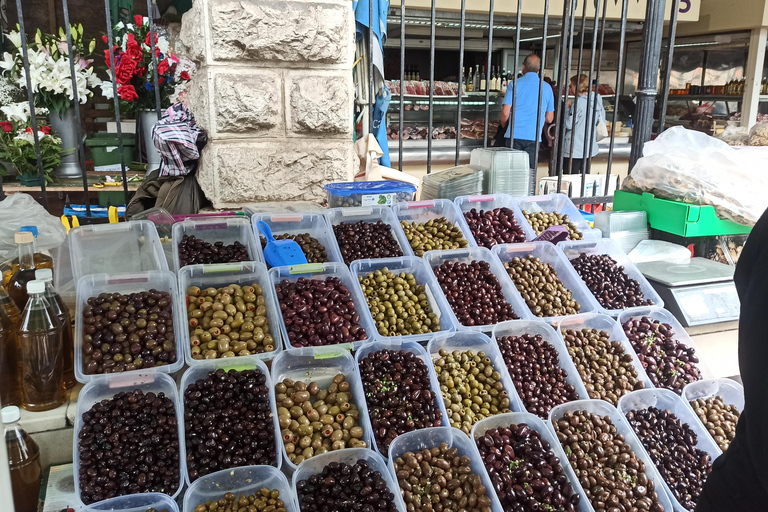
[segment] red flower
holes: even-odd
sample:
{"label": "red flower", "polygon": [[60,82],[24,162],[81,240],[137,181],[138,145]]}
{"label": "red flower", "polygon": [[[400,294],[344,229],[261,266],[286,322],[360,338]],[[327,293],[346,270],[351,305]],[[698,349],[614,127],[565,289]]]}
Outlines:
{"label": "red flower", "polygon": [[0,121],[0,126],[5,131],[3,132],[9,133],[13,131],[13,127],[11,123],[7,121],[2,121],[1,123]]}
{"label": "red flower", "polygon": [[[104,52],[104,58],[106,65],[108,69],[111,69],[110,56],[110,54],[109,49],[105,49]],[[119,47],[114,45],[114,49],[115,57],[117,60]]]}
{"label": "red flower", "polygon": [[126,54],[130,56],[132,59],[139,60],[143,59],[143,52],[139,44],[135,39],[134,35],[129,33],[128,36],[126,48]]}
{"label": "red flower", "polygon": [[121,99],[131,102],[138,98],[135,88],[131,85],[122,85],[118,87],[118,94]]}
{"label": "red flower", "polygon": [[135,76],[143,77],[144,76],[146,72],[146,68],[144,67],[139,67],[136,69]]}
{"label": "red flower", "polygon": [[26,133],[33,133],[33,131],[31,127],[26,127],[25,132]]}
{"label": "red flower", "polygon": [[181,80],[185,80],[185,81],[190,79],[190,76],[188,72],[186,71],[182,71],[180,74],[180,76]]}
{"label": "red flower", "polygon": [[43,134],[48,135],[51,133],[51,127],[46,125],[42,125],[41,127],[40,125],[40,130]]}
{"label": "red flower", "polygon": [[124,55],[117,67],[116,73],[117,83],[120,84],[128,84],[131,80],[135,73],[137,69],[137,65],[135,61],[126,55]]}
{"label": "red flower", "polygon": [[136,26],[139,27],[143,25],[143,17],[140,15],[135,15],[134,17],[134,21]]}
{"label": "red flower", "polygon": [[[151,32],[148,32],[145,39],[144,44],[148,46],[151,46]],[[158,37],[156,33],[155,34],[155,43],[156,45],[158,41]]]}
{"label": "red flower", "polygon": [[102,35],[102,39],[105,44],[108,44],[108,36],[106,35]]}
{"label": "red flower", "polygon": [[169,64],[167,59],[158,63],[158,72],[160,75],[164,75],[168,72]]}

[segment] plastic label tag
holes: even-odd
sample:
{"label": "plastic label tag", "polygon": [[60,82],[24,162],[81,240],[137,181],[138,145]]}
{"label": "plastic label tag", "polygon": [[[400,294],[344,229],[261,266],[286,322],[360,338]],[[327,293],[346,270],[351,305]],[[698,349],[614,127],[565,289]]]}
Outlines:
{"label": "plastic label tag", "polygon": [[203,274],[228,272],[239,271],[243,269],[243,266],[238,264],[214,264],[210,265],[203,265]]}
{"label": "plastic label tag", "polygon": [[494,197],[491,195],[476,195],[472,196],[469,196],[468,199],[469,202],[489,202],[494,200]]}
{"label": "plastic label tag", "polygon": [[379,194],[363,194],[361,197],[361,205],[365,207],[366,206],[391,206],[395,201],[397,194],[393,193],[383,193]]}
{"label": "plastic label tag", "polygon": [[258,368],[252,364],[234,364],[232,365],[228,365],[218,366],[217,369],[221,369],[227,372],[231,370],[234,370],[239,372],[243,371],[252,370]]}
{"label": "plastic label tag", "polygon": [[137,375],[124,374],[118,377],[113,376],[109,378],[109,388],[119,388],[131,386],[137,386],[150,384],[156,381],[154,373],[146,373]]}
{"label": "plastic label tag", "polygon": [[342,357],[344,356],[344,352],[337,350],[331,350],[329,351],[319,351],[314,354],[314,359],[317,360],[332,359],[330,358]]}
{"label": "plastic label tag", "polygon": [[309,264],[294,265],[290,266],[289,270],[290,274],[303,274],[323,272],[324,270],[324,265],[321,263],[307,263]]}
{"label": "plastic label tag", "polygon": [[429,207],[435,206],[435,201],[418,201],[416,202],[409,202],[406,204],[406,208],[409,209],[413,209]]}
{"label": "plastic label tag", "polygon": [[145,283],[149,282],[149,277],[134,277],[136,278],[111,279],[107,281],[107,284],[112,285],[124,284],[141,283]]}
{"label": "plastic label tag", "polygon": [[303,218],[299,215],[291,215],[286,214],[282,215],[272,215],[269,219],[273,222],[300,222]]}
{"label": "plastic label tag", "polygon": [[373,213],[373,210],[369,208],[361,208],[357,207],[355,208],[345,208],[341,210],[341,215],[346,217],[346,216],[369,215]]}
{"label": "plastic label tag", "polygon": [[200,230],[205,230],[226,229],[229,227],[229,223],[198,223],[194,221],[189,222],[194,224],[195,229]]}

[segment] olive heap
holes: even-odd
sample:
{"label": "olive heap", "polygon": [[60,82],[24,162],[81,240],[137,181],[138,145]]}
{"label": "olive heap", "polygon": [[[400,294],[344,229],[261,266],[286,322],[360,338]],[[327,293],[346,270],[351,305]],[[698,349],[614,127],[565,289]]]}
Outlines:
{"label": "olive heap", "polygon": [[510,512],[536,512],[540,511],[563,512],[576,512],[580,497],[574,491],[566,476],[561,462],[553,452],[548,441],[542,439],[540,433],[524,423],[502,428],[490,429],[475,440],[479,452],[503,509]]}
{"label": "olive heap", "polygon": [[558,351],[540,335],[533,335],[525,334],[521,336],[504,336],[496,339],[501,353],[516,389],[527,411],[540,417],[546,419],[551,409],[560,404],[580,399],[573,385],[566,382],[567,372],[560,367]]}
{"label": "olive heap", "polygon": [[180,267],[195,264],[212,264],[250,261],[254,259],[249,256],[248,248],[239,241],[235,241],[231,244],[225,246],[223,241],[218,241],[212,244],[201,239],[193,235],[184,235],[178,245],[179,261]]}
{"label": "olive heap", "polygon": [[428,366],[415,353],[404,350],[399,351],[385,349],[368,353],[358,364],[375,441],[380,452],[386,456],[391,442],[399,435],[418,429],[442,426],[442,414],[432,390]]}
{"label": "olive heap", "polygon": [[208,501],[195,507],[194,512],[286,512],[286,508],[284,503],[280,498],[280,494],[279,490],[271,490],[267,488],[263,488],[255,494],[248,495],[242,494],[238,496],[231,492],[226,492],[221,499]]}
{"label": "olive heap", "polygon": [[526,220],[530,225],[536,235],[540,235],[552,226],[562,226],[566,228],[569,234],[570,240],[581,240],[583,236],[574,223],[569,219],[568,215],[557,213],[559,212],[528,212],[524,210],[522,212]]}
{"label": "olive heap", "polygon": [[641,511],[646,512],[667,512],[659,502],[659,497],[654,483],[646,474],[646,467],[619,432],[608,416],[604,417],[583,411],[567,411],[560,419],[552,421],[556,434],[587,497],[597,512]]}
{"label": "olive heap", "polygon": [[379,220],[374,223],[362,221],[351,223],[342,222],[332,227],[339,246],[344,262],[348,265],[353,261],[361,259],[399,257],[403,256],[403,251],[393,234],[391,225]]}
{"label": "olive heap", "polygon": [[193,359],[198,360],[251,355],[275,351],[275,342],[267,321],[265,299],[261,285],[255,284],[243,286],[232,284],[218,289],[213,287],[205,289],[196,286],[188,287],[187,292],[188,302],[187,315],[189,324],[191,353]]}
{"label": "olive heap", "polygon": [[699,360],[695,353],[695,349],[675,339],[675,333],[671,325],[662,323],[649,317],[643,317],[638,319],[631,319],[625,322],[622,327],[646,372],[654,386],[668,389],[680,394],[686,384],[697,381],[701,379],[701,373],[697,365]]}
{"label": "olive heap", "polygon": [[690,404],[697,415],[714,440],[723,451],[727,450],[736,433],[736,426],[741,413],[735,405],[726,404],[722,397],[716,395],[708,398],[702,398],[691,401]]}
{"label": "olive heap", "polygon": [[485,247],[489,249],[497,244],[510,243],[520,243],[526,241],[526,236],[522,228],[515,218],[513,210],[505,207],[489,210],[481,210],[471,209],[463,214],[473,236],[480,247]]}
{"label": "olive heap", "polygon": [[469,434],[473,425],[484,418],[502,413],[510,412],[510,401],[501,379],[501,374],[494,367],[489,357],[483,352],[440,349],[434,363],[441,392],[451,425]]}
{"label": "olive heap", "polygon": [[83,373],[89,375],[146,369],[176,363],[178,356],[174,333],[172,296],[168,292],[152,289],[145,292],[139,292],[126,295],[118,293],[102,293],[98,296],[89,298],[83,310],[83,337],[82,341]]}
{"label": "olive heap", "polygon": [[288,336],[287,342],[296,347],[319,346],[353,342],[369,338],[364,328],[359,324],[360,318],[349,290],[338,277],[328,277],[323,280],[301,278],[294,282],[284,280],[275,286],[277,296]]}
{"label": "olive heap", "polygon": [[[145,511],[147,512],[158,512],[156,508],[150,508]],[[159,511],[160,512],[170,512],[170,511],[166,509],[163,509]]]}
{"label": "olive heap", "polygon": [[432,269],[448,302],[459,322],[465,326],[488,325],[519,318],[504,296],[498,278],[491,272],[489,263],[478,260],[471,261],[469,264],[458,261],[448,260]]}
{"label": "olive heap", "polygon": [[307,479],[298,481],[296,485],[296,491],[300,512],[396,512],[397,508],[394,495],[388,487],[386,481],[380,472],[372,469],[366,460],[360,459],[352,465],[340,462],[331,462],[319,473],[312,475]]}
{"label": "olive heap", "polygon": [[612,310],[643,306],[653,305],[653,300],[645,299],[639,283],[626,274],[623,266],[619,266],[617,262],[607,255],[588,255],[584,253],[569,261],[603,308]]}
{"label": "olive heap", "polygon": [[698,441],[696,433],[688,425],[681,422],[676,415],[667,410],[661,410],[653,407],[646,409],[627,412],[627,419],[664,480],[676,499],[686,510],[693,511],[701,494],[704,483],[712,468],[709,454],[696,447]]}
{"label": "olive heap", "polygon": [[184,392],[184,418],[187,467],[190,481],[220,470],[251,465],[277,465],[277,457],[273,421],[266,376],[258,369],[241,371],[217,369],[209,372],[206,378],[202,378],[190,384]]}
{"label": "olive heap", "polygon": [[122,392],[94,404],[82,417],[83,426],[78,434],[79,474],[80,499],[86,505],[113,497],[137,493],[160,492],[173,495],[180,485],[180,449],[178,435],[178,424],[173,400],[163,394],[136,390],[131,392]]}
{"label": "olive heap", "polygon": [[441,331],[440,320],[430,306],[425,286],[417,284],[415,277],[409,273],[400,273],[396,275],[385,267],[358,278],[378,332],[383,336],[396,336],[422,334]]}
{"label": "olive heap", "polygon": [[329,451],[347,448],[366,448],[367,444],[363,440],[363,430],[360,426],[360,412],[353,402],[349,383],[343,374],[337,374],[326,389],[321,389],[317,382],[306,383],[286,378],[275,386],[279,425],[281,429],[281,436],[289,461],[297,465],[309,458]]}
{"label": "olive heap", "polygon": [[400,224],[416,256],[421,257],[425,252],[433,250],[444,250],[457,249],[467,247],[468,243],[459,227],[450,222],[445,217],[441,217],[424,222],[420,222],[401,220]]}
{"label": "olive heap", "polygon": [[471,459],[467,455],[459,456],[458,449],[451,447],[443,441],[439,447],[427,448],[414,453],[409,451],[396,458],[394,462],[396,476],[408,512],[458,511],[475,512],[491,512],[491,499],[480,475],[474,474],[471,467]]}
{"label": "olive heap", "polygon": [[[311,236],[307,233],[295,234],[282,233],[273,235],[276,240],[292,240],[298,243],[307,260],[308,263],[324,263],[329,261],[325,246],[315,238]],[[260,236],[260,241],[263,250],[266,246],[267,242],[265,237]]]}
{"label": "olive heap", "polygon": [[580,304],[574,299],[572,291],[565,287],[558,277],[553,265],[543,262],[532,254],[523,258],[515,257],[504,263],[504,267],[532,313],[538,317],[552,317],[578,314],[581,308]]}
{"label": "olive heap", "polygon": [[624,348],[620,341],[611,341],[610,336],[606,331],[585,328],[581,330],[563,329],[562,333],[570,356],[574,363],[586,388],[590,398],[606,400],[615,406],[623,395],[635,390],[645,388],[644,382],[640,380],[631,355],[625,352]]}

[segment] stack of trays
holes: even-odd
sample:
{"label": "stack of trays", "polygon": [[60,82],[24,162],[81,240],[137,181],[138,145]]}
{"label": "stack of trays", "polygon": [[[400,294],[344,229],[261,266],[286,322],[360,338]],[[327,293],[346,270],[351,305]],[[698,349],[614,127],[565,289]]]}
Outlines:
{"label": "stack of trays", "polygon": [[535,176],[529,167],[529,158],[527,152],[505,148],[479,148],[472,150],[470,158],[470,165],[475,165],[486,169],[486,185],[485,192],[490,194],[503,193],[516,197],[534,195]]}
{"label": "stack of trays", "polygon": [[604,211],[596,213],[595,218],[595,228],[600,229],[604,238],[610,238],[621,248],[624,253],[629,254],[641,241],[649,239],[649,233],[647,219],[647,215],[645,211]]}
{"label": "stack of trays", "polygon": [[422,183],[421,200],[442,199],[448,199],[453,201],[457,196],[482,194],[483,192],[486,170],[481,167],[473,165],[465,165],[451,168],[435,173],[424,176]]}

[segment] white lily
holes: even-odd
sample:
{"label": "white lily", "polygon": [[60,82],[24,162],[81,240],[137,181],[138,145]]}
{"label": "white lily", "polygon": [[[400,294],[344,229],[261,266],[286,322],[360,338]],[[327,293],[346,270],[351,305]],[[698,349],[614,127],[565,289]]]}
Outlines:
{"label": "white lily", "polygon": [[9,121],[16,121],[22,123],[26,123],[29,118],[29,104],[26,102],[20,102],[18,103],[14,103],[0,107],[0,109]]}
{"label": "white lily", "polygon": [[13,31],[7,35],[8,40],[17,48],[21,48],[21,36],[19,32]]}
{"label": "white lily", "polygon": [[105,98],[110,100],[114,98],[113,93],[113,85],[111,81],[103,81],[98,85],[102,90],[102,94]]}
{"label": "white lily", "polygon": [[10,53],[6,52],[3,55],[3,59],[0,63],[0,67],[5,71],[9,71],[14,67],[15,63],[13,56]]}

